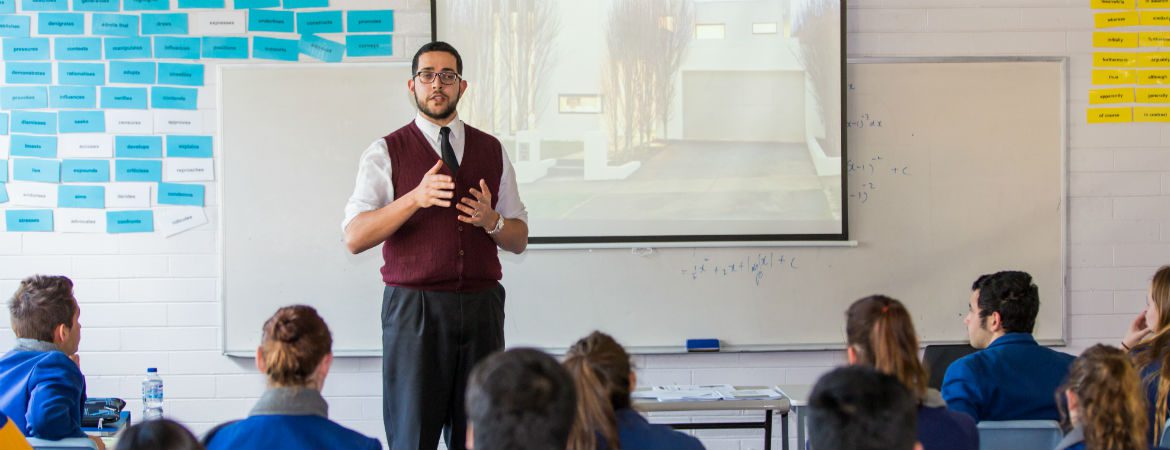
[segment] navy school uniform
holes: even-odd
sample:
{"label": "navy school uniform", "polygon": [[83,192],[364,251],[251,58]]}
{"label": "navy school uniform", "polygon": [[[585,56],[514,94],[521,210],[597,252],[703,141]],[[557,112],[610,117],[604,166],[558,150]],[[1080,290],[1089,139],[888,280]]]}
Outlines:
{"label": "navy school uniform", "polygon": [[318,390],[307,388],[271,388],[264,393],[246,419],[221,425],[208,433],[203,439],[207,450],[263,450],[270,449],[293,450],[343,449],[352,450],[379,450],[383,447],[377,439],[365,436],[329,420],[327,414],[328,406]]}
{"label": "navy school uniform", "polygon": [[50,440],[87,436],[81,429],[81,420],[85,398],[85,380],[77,364],[51,343],[29,339],[17,339],[17,347],[0,358],[0,408],[26,436]]}
{"label": "navy school uniform", "polygon": [[1066,377],[1074,357],[1039,345],[1030,333],[1009,333],[996,339],[986,348],[957,360],[947,369],[942,386],[941,393],[950,409],[968,414],[977,421],[1032,420],[1060,420],[1056,402],[1056,391]]}
{"label": "navy school uniform", "polygon": [[705,448],[699,440],[689,435],[675,430],[668,426],[659,424],[652,424],[644,417],[632,409],[625,408],[615,411],[619,436],[620,445],[623,450],[704,450]]}
{"label": "navy school uniform", "polygon": [[[1084,440],[1084,429],[1078,426],[1073,428],[1069,433],[1065,435],[1061,442],[1056,446],[1055,450],[1086,450],[1086,444]],[[1161,447],[1150,446],[1150,450],[1168,450]]]}
{"label": "navy school uniform", "polygon": [[979,450],[979,438],[975,420],[966,414],[948,409],[939,392],[929,388],[918,410],[917,436],[922,445],[924,450]]}

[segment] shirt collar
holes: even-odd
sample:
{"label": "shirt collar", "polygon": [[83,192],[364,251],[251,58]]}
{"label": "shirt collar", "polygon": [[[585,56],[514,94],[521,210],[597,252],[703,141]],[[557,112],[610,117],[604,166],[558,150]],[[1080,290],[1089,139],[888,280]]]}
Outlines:
{"label": "shirt collar", "polygon": [[60,350],[54,343],[40,340],[25,338],[17,338],[14,350],[21,351],[34,351],[39,352],[58,351]]}
{"label": "shirt collar", "polygon": [[250,412],[248,416],[263,415],[313,415],[328,418],[328,405],[318,390],[304,387],[276,387],[267,389]]}
{"label": "shirt collar", "polygon": [[996,339],[987,347],[988,349],[999,346],[1020,344],[1037,346],[1037,344],[1031,333],[1015,332],[1013,333],[1008,333]]}
{"label": "shirt collar", "polygon": [[1068,433],[1064,437],[1055,448],[1055,450],[1064,450],[1084,441],[1084,429],[1080,426],[1076,426]]}
{"label": "shirt collar", "polygon": [[[440,139],[440,133],[441,127],[424,117],[421,112],[416,114],[416,117],[414,121],[415,125],[419,128],[428,139],[437,144]],[[455,117],[447,126],[451,128],[451,140],[461,140],[464,134],[464,125],[462,121],[456,113]]]}

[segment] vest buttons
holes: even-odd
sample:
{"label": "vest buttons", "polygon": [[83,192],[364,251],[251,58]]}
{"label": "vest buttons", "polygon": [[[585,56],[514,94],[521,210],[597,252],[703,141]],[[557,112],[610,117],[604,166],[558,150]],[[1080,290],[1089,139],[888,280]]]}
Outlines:
{"label": "vest buttons", "polygon": [[458,226],[458,228],[457,228],[459,232],[462,232],[463,231],[463,227],[462,226]]}

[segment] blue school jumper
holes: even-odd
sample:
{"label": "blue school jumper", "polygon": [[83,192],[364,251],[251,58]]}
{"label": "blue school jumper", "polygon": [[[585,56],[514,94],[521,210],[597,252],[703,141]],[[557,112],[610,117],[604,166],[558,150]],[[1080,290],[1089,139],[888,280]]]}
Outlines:
{"label": "blue school jumper", "polygon": [[1063,382],[1075,357],[1038,345],[1030,333],[1009,333],[994,340],[987,348],[964,357],[951,364],[944,377],[941,393],[950,409],[968,414],[977,421],[1032,420],[1060,420],[1055,400],[1058,388]]}
{"label": "blue school jumper", "polygon": [[251,411],[247,419],[222,425],[211,431],[205,438],[207,450],[266,450],[270,449],[295,450],[344,449],[351,450],[378,450],[383,449],[379,441],[344,427],[328,419],[328,405],[318,390],[308,388],[270,388],[263,395]]}
{"label": "blue school jumper", "polygon": [[85,398],[85,380],[78,366],[52,343],[28,339],[17,339],[16,347],[0,358],[0,408],[26,436],[50,440],[57,440],[70,437],[86,437],[81,428],[81,420]]}
{"label": "blue school jumper", "polygon": [[637,412],[628,408],[624,408],[615,411],[620,445],[623,450],[704,450],[704,447],[699,440],[689,435],[674,430],[667,425],[652,424]]}

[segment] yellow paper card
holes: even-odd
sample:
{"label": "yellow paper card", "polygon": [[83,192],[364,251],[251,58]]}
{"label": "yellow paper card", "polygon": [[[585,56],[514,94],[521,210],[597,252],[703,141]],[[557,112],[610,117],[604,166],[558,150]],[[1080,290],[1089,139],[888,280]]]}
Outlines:
{"label": "yellow paper card", "polygon": [[1137,70],[1092,70],[1092,84],[1098,85],[1121,84],[1131,84],[1135,82],[1137,77]]}
{"label": "yellow paper card", "polygon": [[1121,108],[1091,108],[1087,109],[1087,119],[1088,123],[1113,123],[1132,122],[1132,109],[1127,107]]}
{"label": "yellow paper card", "polygon": [[1114,88],[1112,89],[1090,89],[1089,94],[1090,104],[1105,104],[1128,103],[1134,102],[1134,88]]}
{"label": "yellow paper card", "polygon": [[1170,32],[1140,32],[1140,47],[1170,47]]}
{"label": "yellow paper card", "polygon": [[1136,5],[1135,0],[1092,0],[1091,3],[1093,9],[1134,9]]}
{"label": "yellow paper card", "polygon": [[1138,47],[1138,33],[1101,32],[1095,32],[1093,35],[1093,43],[1094,47],[1129,48],[1134,48]]}
{"label": "yellow paper card", "polygon": [[1136,103],[1170,103],[1170,88],[1138,88],[1136,91]]}
{"label": "yellow paper card", "polygon": [[1143,70],[1138,72],[1138,84],[1143,85],[1170,85],[1170,70]]}
{"label": "yellow paper card", "polygon": [[1134,120],[1138,122],[1170,122],[1170,107],[1135,107],[1133,112]]}
{"label": "yellow paper card", "polygon": [[1143,11],[1140,15],[1140,25],[1147,26],[1170,26],[1170,11]]}
{"label": "yellow paper card", "polygon": [[1094,56],[1093,66],[1098,67],[1136,67],[1138,64],[1138,54],[1134,53],[1119,53],[1097,52]]}
{"label": "yellow paper card", "polygon": [[1107,13],[1097,13],[1094,17],[1096,28],[1109,28],[1116,27],[1135,26],[1139,24],[1139,16],[1137,12]]}
{"label": "yellow paper card", "polygon": [[1138,53],[1139,61],[1139,67],[1170,67],[1170,52],[1153,52],[1149,53]]}
{"label": "yellow paper card", "polygon": [[1139,8],[1170,8],[1170,0],[1138,0],[1137,3]]}

